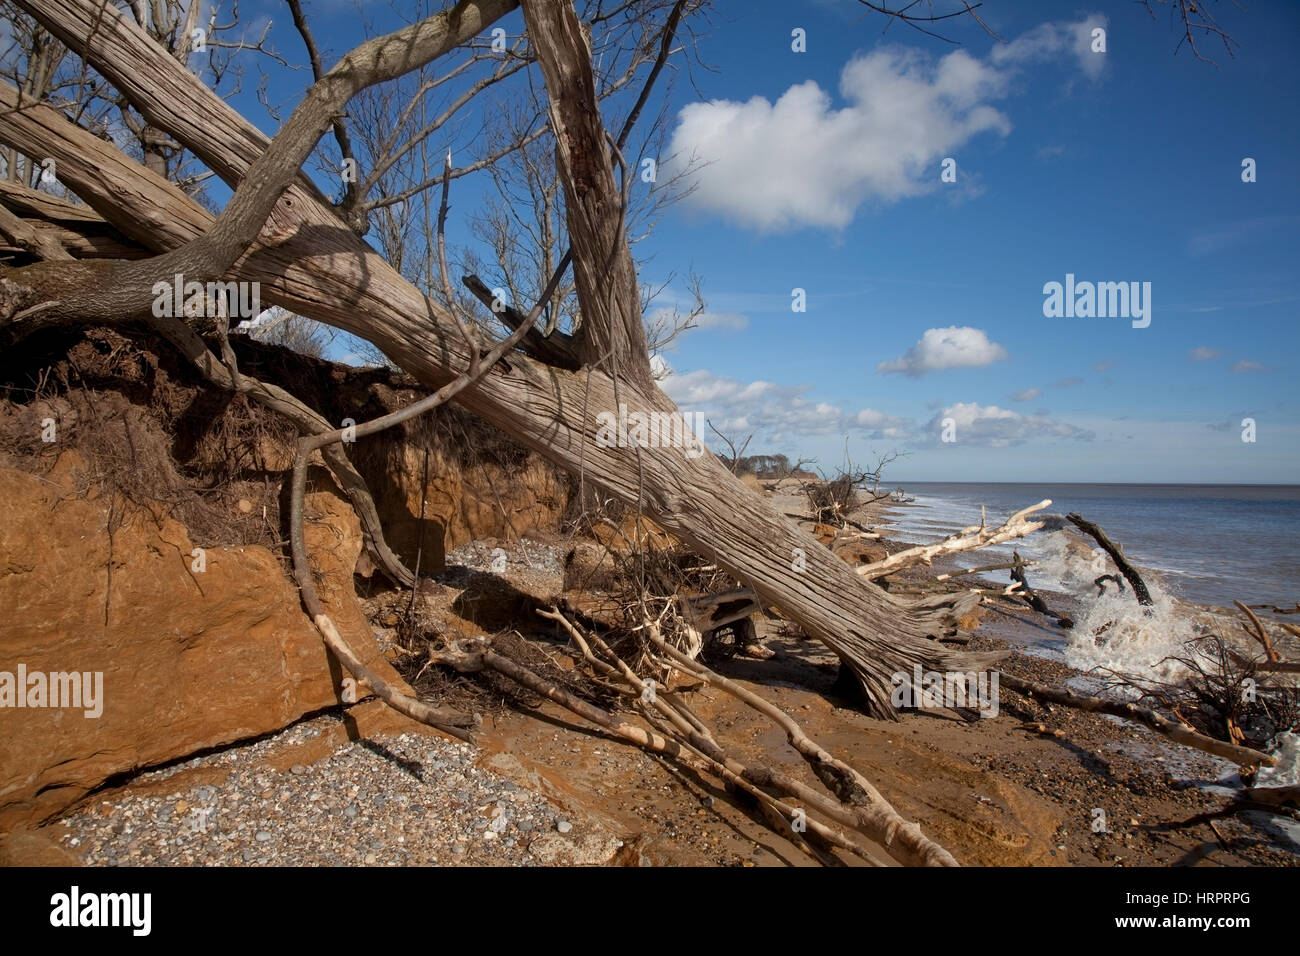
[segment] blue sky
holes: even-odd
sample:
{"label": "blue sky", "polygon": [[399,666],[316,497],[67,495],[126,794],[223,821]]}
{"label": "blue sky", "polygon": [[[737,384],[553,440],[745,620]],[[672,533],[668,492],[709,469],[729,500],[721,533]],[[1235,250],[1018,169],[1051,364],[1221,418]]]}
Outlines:
{"label": "blue sky", "polygon": [[[851,0],[746,4],[723,0],[701,38],[701,55],[714,69],[672,89],[672,156],[660,157],[669,171],[693,154],[695,193],[667,209],[654,234],[637,247],[644,282],[660,283],[691,268],[702,276],[709,309],[703,324],[663,356],[672,371],[662,385],[685,409],[700,410],[731,435],[754,435],[749,451],[814,456],[828,469],[841,463],[845,445],[860,463],[886,451],[907,453],[887,474],[890,480],[1300,482],[1300,404],[1293,381],[1300,350],[1300,162],[1299,5],[1283,1],[1212,8],[1239,45],[1232,59],[1218,42],[1200,41],[1218,67],[1194,59],[1162,9],[1154,20],[1131,0],[1086,4],[990,0],[979,10],[1002,44],[969,22],[950,21],[947,44],[882,20]],[[1128,317],[1045,317],[1044,284],[1077,281],[1150,283],[1150,325],[1136,329]],[[337,53],[358,37],[342,3],[314,5],[321,45]],[[284,52],[299,53],[282,8],[265,1]],[[945,158],[956,160],[956,183],[940,181]],[[1095,28],[1105,29],[1105,53],[1090,50]],[[1256,182],[1241,181],[1246,157],[1256,160]],[[806,53],[791,50],[795,28],[806,31]],[[791,311],[794,289],[805,290],[806,312]],[[1255,442],[1242,441],[1244,418],[1255,420]],[[656,306],[686,295],[675,281]]]}

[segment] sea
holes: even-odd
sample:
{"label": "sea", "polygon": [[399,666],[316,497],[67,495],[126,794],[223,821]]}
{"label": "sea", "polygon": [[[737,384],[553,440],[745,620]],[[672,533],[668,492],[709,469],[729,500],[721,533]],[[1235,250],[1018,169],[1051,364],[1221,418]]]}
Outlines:
{"label": "sea", "polygon": [[[1100,526],[1134,565],[1152,572],[1166,591],[1184,601],[1231,607],[1234,599],[1249,604],[1294,605],[1300,598],[1300,485],[969,483],[901,482],[894,484],[915,502],[890,514],[890,536],[911,543],[930,543],[981,521],[981,508],[987,525],[996,526],[1018,510],[1050,498],[1052,504],[1042,513],[1063,516],[1074,511]],[[1026,560],[1040,559],[1042,566],[1029,573],[1032,586],[1065,590],[1050,558],[1060,544],[1041,532],[1029,538],[967,555],[960,563],[965,567],[993,564],[1016,548]],[[991,580],[1010,581],[1007,571],[987,575]]]}
{"label": "sea", "polygon": [[[885,523],[888,536],[908,543],[930,543],[982,521],[995,527],[1015,512],[1049,498],[1052,503],[1039,514],[1058,517],[1048,527],[1022,539],[958,556],[960,567],[982,567],[1011,558],[1013,548],[1034,565],[1025,572],[1034,589],[1073,595],[1074,628],[1028,627],[1002,635],[1024,653],[1062,661],[1081,672],[1065,685],[1086,694],[1107,693],[1108,675],[1140,675],[1143,679],[1172,681],[1188,677],[1187,663],[1201,631],[1193,624],[1198,614],[1241,621],[1238,613],[1202,612],[1195,605],[1231,607],[1233,601],[1293,608],[1300,599],[1300,485],[966,483],[896,482],[914,502],[889,511]],[[1073,526],[1059,519],[1073,511],[1100,526],[1142,573],[1155,603],[1145,609],[1109,584],[1103,596],[1092,585],[1100,567],[1114,571],[1091,539],[1078,538]],[[1265,786],[1300,785],[1300,734],[1283,734],[1278,767],[1261,769],[1256,783]],[[1010,582],[1009,571],[983,574],[991,581]],[[1300,827],[1287,823],[1291,838],[1300,843]],[[1237,769],[1224,763],[1225,780]]]}

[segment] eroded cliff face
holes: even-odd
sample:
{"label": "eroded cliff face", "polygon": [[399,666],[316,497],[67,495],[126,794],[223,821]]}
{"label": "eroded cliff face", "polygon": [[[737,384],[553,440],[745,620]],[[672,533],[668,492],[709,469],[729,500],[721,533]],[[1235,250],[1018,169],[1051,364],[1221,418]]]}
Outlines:
{"label": "eroded cliff face", "polygon": [[[291,459],[292,432],[267,413],[201,385],[186,367],[137,339],[103,331],[48,336],[5,353],[0,376],[10,387],[0,409],[0,832],[50,819],[116,775],[282,728],[308,713],[342,703],[342,674],[304,613],[283,552],[282,491]],[[371,486],[392,546],[413,565],[418,544],[425,574],[441,569],[444,550],[472,539],[553,530],[569,502],[569,480],[545,462],[453,408],[364,441],[348,449]],[[327,609],[354,650],[400,687],[356,601],[356,572],[370,572],[356,515],[325,469],[313,466],[306,503],[306,542]],[[363,421],[419,397],[399,375],[341,367],[242,342],[239,357],[245,370],[287,388],[334,420]]]}

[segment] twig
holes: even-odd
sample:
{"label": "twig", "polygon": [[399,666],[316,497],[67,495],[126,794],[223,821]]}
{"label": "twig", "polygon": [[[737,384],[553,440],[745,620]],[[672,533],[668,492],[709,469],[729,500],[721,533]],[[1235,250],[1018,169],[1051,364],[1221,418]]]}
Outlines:
{"label": "twig", "polygon": [[[463,673],[472,673],[487,666],[579,716],[621,738],[644,748],[683,760],[691,756],[698,756],[727,782],[742,789],[778,812],[786,823],[797,817],[797,809],[763,792],[761,787],[772,786],[794,795],[802,787],[778,771],[748,767],[727,756],[717,746],[693,730],[682,742],[665,731],[646,730],[616,717],[607,711],[572,694],[517,662],[498,653],[483,638],[455,642],[450,648],[431,651],[439,663],[448,664]],[[805,820],[809,831],[818,833],[836,845],[856,853],[870,862],[879,864],[869,852],[843,834],[810,818]],[[815,803],[826,804],[830,803],[814,793]]]}
{"label": "twig", "polygon": [[733,475],[737,474],[741,459],[753,436],[753,433],[747,437],[738,451],[733,441],[712,425],[711,420],[706,420],[708,427],[726,443],[731,453],[731,470]]}
{"label": "twig", "polygon": [[881,844],[896,859],[908,865],[956,866],[956,862],[946,850],[921,834],[919,826],[904,819],[858,771],[834,757],[813,741],[789,715],[763,698],[713,671],[667,644],[653,625],[645,632],[653,644],[675,661],[688,673],[715,686],[765,715],[784,730],[790,743],[810,765],[816,774],[849,809],[853,825]]}
{"label": "twig", "polygon": [[456,304],[450,281],[445,252],[445,226],[449,205],[449,195],[451,164],[451,153],[450,148],[446,154],[440,206],[437,221],[437,251],[443,292],[447,302],[447,307],[456,323],[469,351],[471,362],[467,375],[473,377],[478,374],[481,355],[478,342]]}
{"label": "twig", "polygon": [[1079,695],[1052,688],[1044,684],[1015,677],[1003,671],[1000,675],[1001,685],[1020,693],[1089,712],[1105,713],[1136,721],[1177,742],[1230,760],[1241,766],[1277,765],[1277,757],[1216,739],[1189,730],[1163,717],[1154,711],[1134,704],[1106,700],[1098,697]]}

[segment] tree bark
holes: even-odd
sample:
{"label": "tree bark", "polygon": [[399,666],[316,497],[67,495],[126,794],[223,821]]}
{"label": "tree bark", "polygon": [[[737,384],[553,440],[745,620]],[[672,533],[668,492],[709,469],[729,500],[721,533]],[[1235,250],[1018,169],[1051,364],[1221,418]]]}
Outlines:
{"label": "tree bark", "polygon": [[[608,447],[597,441],[596,413],[618,411],[619,403],[647,412],[676,413],[673,403],[656,388],[628,374],[620,384],[599,369],[565,373],[513,352],[458,398],[470,411],[572,472],[581,472],[621,500],[640,504],[659,525],[754,589],[837,653],[862,682],[871,713],[893,718],[891,675],[902,672],[980,669],[1002,655],[968,655],[951,651],[928,638],[952,632],[955,620],[979,599],[964,593],[906,603],[867,583],[810,536],[796,529],[707,452],[694,459],[681,448]],[[344,224],[316,190],[299,179],[276,204],[257,241],[235,264],[232,275],[261,284],[263,299],[360,335],[429,387],[439,387],[468,367],[472,358],[453,318],[430,302]],[[115,11],[94,0],[18,0],[37,20],[84,55],[154,123],[189,148],[227,182],[235,185],[269,145],[265,137]],[[27,109],[0,117],[0,139],[42,156],[61,150],[60,178],[123,233],[162,252],[193,240],[210,228],[213,218],[180,191],[104,144],[68,123],[27,122],[27,134],[41,140],[15,140],[15,126],[31,118]],[[78,263],[48,289],[33,290],[34,298],[60,294],[60,287],[98,281],[90,263]],[[32,276],[29,270],[5,270],[0,275],[19,286]],[[481,30],[493,21],[482,11],[464,29]],[[514,3],[480,4],[501,15]]]}
{"label": "tree bark", "polygon": [[[566,220],[573,257],[574,279],[581,310],[581,325],[577,333],[578,355],[587,366],[598,363],[645,389],[652,380],[634,262],[625,236],[622,194],[616,185],[610,161],[610,147],[597,104],[590,48],[570,0],[523,0],[523,11],[531,47],[537,57],[547,89],[558,176],[564,187]],[[623,168],[624,188],[629,187],[633,172]]]}

